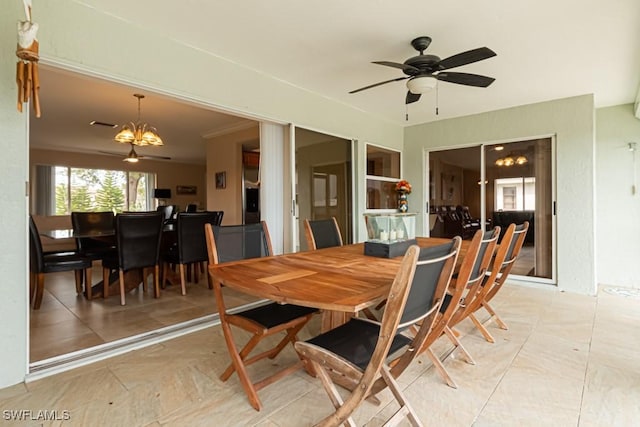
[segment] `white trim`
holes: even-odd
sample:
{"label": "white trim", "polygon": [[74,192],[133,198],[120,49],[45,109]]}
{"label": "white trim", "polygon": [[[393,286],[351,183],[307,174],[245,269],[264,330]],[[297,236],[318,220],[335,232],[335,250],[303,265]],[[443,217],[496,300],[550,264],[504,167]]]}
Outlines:
{"label": "white trim", "polygon": [[254,127],[258,127],[260,125],[256,122],[243,122],[237,123],[233,123],[225,127],[203,133],[200,136],[206,139],[212,138],[236,132]]}

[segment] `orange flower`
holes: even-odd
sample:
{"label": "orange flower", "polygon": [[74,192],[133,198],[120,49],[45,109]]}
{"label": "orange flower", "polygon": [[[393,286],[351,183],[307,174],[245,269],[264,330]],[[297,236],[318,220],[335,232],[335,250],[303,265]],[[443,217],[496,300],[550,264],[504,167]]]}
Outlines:
{"label": "orange flower", "polygon": [[407,181],[403,179],[396,183],[395,190],[398,192],[404,193],[408,194],[411,193],[412,188],[410,183]]}

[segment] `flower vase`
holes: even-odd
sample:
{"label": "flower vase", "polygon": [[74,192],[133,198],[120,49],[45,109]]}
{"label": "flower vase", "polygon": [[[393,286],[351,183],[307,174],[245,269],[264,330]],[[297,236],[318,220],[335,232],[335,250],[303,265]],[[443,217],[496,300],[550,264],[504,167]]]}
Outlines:
{"label": "flower vase", "polygon": [[404,213],[408,212],[408,208],[407,193],[405,192],[399,192],[398,203],[398,208],[399,212]]}

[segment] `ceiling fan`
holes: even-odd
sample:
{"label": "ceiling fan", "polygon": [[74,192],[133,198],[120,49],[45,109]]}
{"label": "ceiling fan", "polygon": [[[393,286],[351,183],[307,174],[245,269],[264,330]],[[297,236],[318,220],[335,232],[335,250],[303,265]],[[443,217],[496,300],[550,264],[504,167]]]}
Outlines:
{"label": "ceiling fan", "polygon": [[[171,157],[152,155],[138,155],[134,148],[134,144],[130,142],[131,149],[123,160],[124,161],[132,163],[136,163],[141,159],[149,158],[150,159],[171,160]],[[99,153],[122,157],[123,153],[107,151],[99,151]]]}
{"label": "ceiling fan", "polygon": [[457,67],[476,62],[496,56],[496,53],[487,47],[483,47],[467,51],[442,59],[436,55],[424,54],[432,39],[426,35],[413,39],[410,44],[421,54],[410,58],[402,63],[387,61],[376,61],[372,63],[400,69],[407,75],[366,86],[349,92],[351,94],[392,82],[406,80],[408,89],[405,104],[413,103],[419,100],[422,94],[427,92],[436,86],[437,81],[443,81],[463,85],[479,87],[487,87],[496,79],[482,75],[466,73],[444,71]]}

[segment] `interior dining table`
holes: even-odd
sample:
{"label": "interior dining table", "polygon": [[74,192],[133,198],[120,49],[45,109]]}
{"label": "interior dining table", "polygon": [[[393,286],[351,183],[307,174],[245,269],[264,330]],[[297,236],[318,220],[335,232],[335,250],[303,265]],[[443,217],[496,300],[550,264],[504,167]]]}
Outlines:
{"label": "interior dining table", "polygon": [[[357,312],[374,305],[386,298],[403,257],[385,258],[364,255],[364,243],[353,244],[309,251],[236,261],[209,266],[209,272],[213,279],[230,288],[254,296],[283,303],[288,303],[317,308],[323,310],[321,330],[326,331],[344,323]],[[418,237],[417,244],[421,247],[428,247],[450,242],[450,239]],[[463,241],[459,260],[463,257],[467,244]]]}

